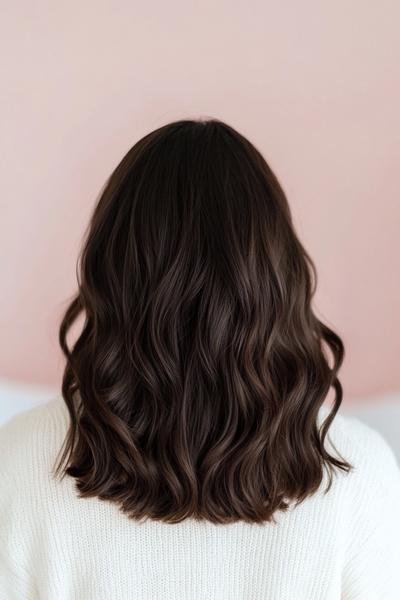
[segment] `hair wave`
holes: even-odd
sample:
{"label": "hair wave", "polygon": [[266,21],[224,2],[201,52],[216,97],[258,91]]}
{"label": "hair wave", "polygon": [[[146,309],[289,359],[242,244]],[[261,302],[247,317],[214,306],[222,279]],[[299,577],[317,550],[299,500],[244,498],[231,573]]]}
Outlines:
{"label": "hair wave", "polygon": [[[275,511],[287,509],[291,500],[299,503],[319,489],[326,466],[330,489],[334,467],[348,471],[353,465],[329,454],[323,443],[344,395],[337,375],[345,354],[341,337],[315,316],[311,305],[317,282],[316,268],[295,232],[285,193],[261,153],[243,135],[217,118],[169,122],[143,137],[130,149],[107,180],[88,225],[77,268],[78,289],[60,322],[59,341],[66,360],[61,391],[71,419],[55,473],[74,477],[81,497],[94,496],[117,503],[128,517],[176,523],[190,517],[221,523],[242,520],[250,522],[274,521]],[[325,421],[318,428],[317,414],[332,386],[335,400]],[[70,347],[66,337],[81,314],[83,318],[82,330]]]}

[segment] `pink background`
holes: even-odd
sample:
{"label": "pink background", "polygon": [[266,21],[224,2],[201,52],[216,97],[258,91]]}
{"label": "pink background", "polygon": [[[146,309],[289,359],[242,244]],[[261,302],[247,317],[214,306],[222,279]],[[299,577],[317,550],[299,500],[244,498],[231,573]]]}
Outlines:
{"label": "pink background", "polygon": [[76,285],[75,264],[83,231],[103,183],[128,149],[147,132],[174,119],[213,116],[223,119],[246,135],[263,153],[286,190],[298,232],[317,265],[320,285],[314,302],[317,314],[340,333],[348,350],[341,375],[346,397],[355,402],[360,398],[400,389],[400,321],[399,246],[400,38],[400,3],[393,1],[260,1],[176,2],[91,2],[23,2],[4,4],[1,31],[2,136],[1,253],[0,376],[23,382],[59,385],[63,363],[57,340],[59,319]]}

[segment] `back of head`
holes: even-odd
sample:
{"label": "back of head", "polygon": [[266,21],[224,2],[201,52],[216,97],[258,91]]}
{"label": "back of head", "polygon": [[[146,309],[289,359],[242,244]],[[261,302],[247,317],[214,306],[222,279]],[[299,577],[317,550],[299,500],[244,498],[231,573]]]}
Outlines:
{"label": "back of head", "polygon": [[[240,520],[258,522],[273,520],[274,511],[287,509],[289,499],[301,502],[320,487],[324,466],[346,470],[352,466],[328,454],[324,446],[325,435],[342,401],[342,389],[337,376],[345,352],[340,337],[314,315],[311,304],[317,280],[315,267],[295,233],[287,200],[277,179],[259,151],[244,136],[219,119],[181,120],[160,127],[137,142],[120,162],[105,185],[87,228],[78,271],[79,289],[61,321],[59,339],[67,361],[61,390],[72,420],[57,471],[75,478],[81,496],[95,496],[117,503],[130,518],[177,522],[189,517],[221,523]],[[336,394],[332,410],[320,430],[317,424],[318,412],[332,386]],[[81,312],[85,318],[82,330],[70,348],[66,336]]]}

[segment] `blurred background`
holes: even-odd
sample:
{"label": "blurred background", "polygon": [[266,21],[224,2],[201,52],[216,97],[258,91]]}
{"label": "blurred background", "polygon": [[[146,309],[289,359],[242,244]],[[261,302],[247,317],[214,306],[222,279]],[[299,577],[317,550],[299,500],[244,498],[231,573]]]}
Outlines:
{"label": "blurred background", "polygon": [[3,3],[1,30],[1,148],[2,168],[0,273],[1,277],[0,423],[19,412],[59,394],[64,363],[58,344],[58,323],[76,286],[76,262],[83,232],[104,182],[127,151],[143,135],[162,124],[179,118],[218,117],[239,130],[261,150],[285,189],[299,236],[316,263],[319,279],[314,305],[315,313],[341,335],[347,351],[340,378],[345,392],[341,410],[358,416],[382,432],[400,457],[400,266],[399,225],[400,71],[399,2],[386,0],[321,2],[316,0],[186,2],[178,1],[145,3],[122,1],[51,2],[43,0]]}

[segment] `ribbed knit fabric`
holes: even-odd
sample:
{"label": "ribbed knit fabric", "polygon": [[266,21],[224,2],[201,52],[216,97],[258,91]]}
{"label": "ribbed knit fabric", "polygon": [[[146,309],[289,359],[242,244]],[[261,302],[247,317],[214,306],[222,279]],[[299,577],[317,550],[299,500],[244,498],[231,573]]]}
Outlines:
{"label": "ribbed knit fabric", "polygon": [[[175,525],[151,521],[139,524],[123,515],[115,505],[95,498],[89,499],[78,498],[74,486],[74,480],[68,477],[61,482],[51,478],[50,471],[58,450],[62,444],[68,423],[68,413],[61,397],[17,415],[0,428],[1,473],[0,480],[0,600],[329,600],[400,600],[400,471],[393,452],[380,433],[354,418],[337,414],[329,432],[327,447],[335,455],[335,449],[356,466],[350,474],[339,472],[334,478],[331,490],[325,495],[322,490],[286,513],[277,513],[277,524],[247,524],[241,521],[227,526],[189,520]],[[319,418],[325,417],[327,407],[322,407]]]}

